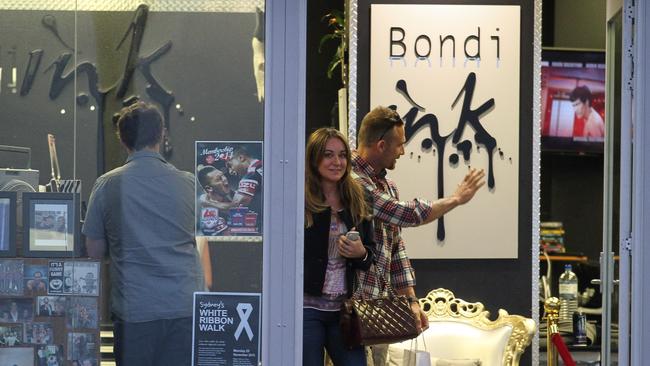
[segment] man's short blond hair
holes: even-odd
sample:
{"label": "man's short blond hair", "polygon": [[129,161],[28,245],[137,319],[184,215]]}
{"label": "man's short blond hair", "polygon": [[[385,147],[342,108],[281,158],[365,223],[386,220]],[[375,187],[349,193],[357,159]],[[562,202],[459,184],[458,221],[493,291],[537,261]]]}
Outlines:
{"label": "man's short blond hair", "polygon": [[397,112],[390,108],[382,106],[378,106],[365,115],[361,123],[361,126],[359,130],[358,141],[359,145],[368,146],[384,138],[396,126],[402,126],[404,123]]}

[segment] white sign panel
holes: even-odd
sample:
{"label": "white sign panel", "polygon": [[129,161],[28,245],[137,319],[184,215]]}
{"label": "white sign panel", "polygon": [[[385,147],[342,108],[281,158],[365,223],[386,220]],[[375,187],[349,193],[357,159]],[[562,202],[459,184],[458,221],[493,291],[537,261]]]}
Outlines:
{"label": "white sign panel", "polygon": [[423,198],[432,200],[451,195],[470,167],[486,170],[487,183],[468,204],[457,208],[432,224],[402,230],[410,258],[518,258],[519,125],[533,121],[520,121],[520,81],[520,7],[495,5],[371,5],[371,70],[370,99],[371,109],[378,105],[395,106],[405,122],[407,141],[404,155],[398,160],[396,169],[388,174],[399,186],[401,199]]}

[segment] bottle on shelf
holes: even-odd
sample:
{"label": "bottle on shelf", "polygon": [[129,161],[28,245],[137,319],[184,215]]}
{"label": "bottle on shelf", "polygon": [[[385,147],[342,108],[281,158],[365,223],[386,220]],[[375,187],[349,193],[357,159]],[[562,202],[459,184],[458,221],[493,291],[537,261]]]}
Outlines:
{"label": "bottle on shelf", "polygon": [[578,279],[576,275],[572,270],[571,264],[566,264],[564,274],[563,272],[559,278],[559,290],[560,308],[559,321],[569,323],[572,330],[573,324],[573,314],[578,311]]}

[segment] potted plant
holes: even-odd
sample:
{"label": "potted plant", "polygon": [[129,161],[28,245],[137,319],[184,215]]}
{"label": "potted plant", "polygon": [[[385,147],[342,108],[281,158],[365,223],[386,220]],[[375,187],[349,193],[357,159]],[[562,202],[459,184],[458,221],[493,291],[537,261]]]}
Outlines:
{"label": "potted plant", "polygon": [[348,134],[347,112],[347,86],[348,76],[347,53],[348,44],[347,25],[347,19],[344,12],[339,10],[332,10],[321,19],[327,22],[331,32],[326,34],[321,38],[319,46],[319,52],[322,52],[322,48],[325,43],[333,40],[338,42],[335,52],[327,67],[327,75],[331,80],[338,67],[340,67],[340,74],[342,87],[338,92],[338,108],[339,130],[346,135]]}
{"label": "potted plant", "polygon": [[327,22],[331,32],[323,36],[320,41],[319,48],[319,52],[322,52],[322,48],[324,44],[331,40],[334,40],[338,42],[336,50],[327,68],[327,76],[331,79],[335,71],[339,67],[341,67],[341,81],[343,86],[347,87],[347,64],[346,60],[347,52],[347,33],[346,20],[343,12],[339,10],[333,10],[321,19]]}

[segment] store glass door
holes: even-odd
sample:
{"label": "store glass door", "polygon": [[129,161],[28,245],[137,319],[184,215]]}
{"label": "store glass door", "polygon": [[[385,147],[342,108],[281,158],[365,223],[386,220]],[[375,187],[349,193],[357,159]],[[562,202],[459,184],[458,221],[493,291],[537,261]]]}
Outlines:
{"label": "store glass door", "polygon": [[626,248],[630,231],[629,183],[631,168],[629,156],[629,146],[620,143],[626,139],[621,135],[629,132],[622,127],[622,38],[623,20],[620,10],[607,21],[606,46],[607,68],[606,77],[607,101],[605,156],[604,173],[603,246],[600,258],[601,270],[600,280],[593,281],[599,283],[602,300],[602,326],[600,330],[601,364],[608,365],[627,364],[626,339],[628,318],[629,298],[628,292],[619,286],[619,277],[623,284],[628,283],[626,273],[629,273],[629,252]]}

